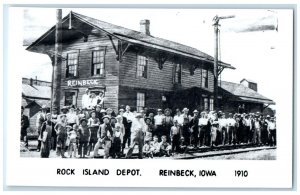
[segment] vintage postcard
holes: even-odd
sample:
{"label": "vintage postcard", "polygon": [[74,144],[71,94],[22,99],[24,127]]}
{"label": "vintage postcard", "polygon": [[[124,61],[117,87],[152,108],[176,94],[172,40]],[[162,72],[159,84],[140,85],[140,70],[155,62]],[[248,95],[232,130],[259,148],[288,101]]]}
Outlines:
{"label": "vintage postcard", "polygon": [[[7,113],[8,123],[6,132],[7,186],[67,186],[90,187],[161,187],[232,188],[236,187],[253,188],[292,188],[292,162],[293,130],[292,126],[293,68],[293,9],[279,9],[270,7],[263,9],[246,9],[162,8],[158,9],[138,8],[83,8],[9,7],[8,51],[7,78],[9,84],[7,104],[13,108]],[[42,175],[47,177],[41,180]]]}

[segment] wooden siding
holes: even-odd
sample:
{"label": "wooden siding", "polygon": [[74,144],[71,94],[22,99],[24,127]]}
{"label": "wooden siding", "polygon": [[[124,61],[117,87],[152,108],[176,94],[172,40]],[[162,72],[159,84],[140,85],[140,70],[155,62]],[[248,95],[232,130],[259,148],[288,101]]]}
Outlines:
{"label": "wooden siding", "polygon": [[[87,42],[83,42],[83,38],[77,39],[72,42],[64,43],[63,50],[63,57],[66,59],[68,53],[77,52],[79,53],[78,62],[78,76],[74,78],[66,78],[66,66],[67,62],[65,59],[62,64],[62,83],[61,106],[63,106],[65,101],[64,93],[68,90],[76,90],[78,95],[77,96],[77,105],[80,109],[82,100],[82,96],[85,92],[86,88],[94,88],[105,89],[105,107],[111,107],[114,109],[118,109],[118,99],[119,71],[119,63],[116,59],[116,54],[108,37],[97,37],[90,35]],[[91,72],[92,64],[92,51],[101,49],[105,50],[104,64],[105,66],[105,72],[104,76],[92,76]],[[84,80],[87,79],[96,79],[99,81],[99,85],[86,86],[82,86],[70,87],[66,85],[69,80]]]}
{"label": "wooden siding", "polygon": [[[173,60],[167,60],[164,64],[161,70],[158,67],[158,63],[154,60],[155,52],[148,51],[147,54],[141,54],[148,57],[147,78],[137,77],[137,56],[139,52],[132,50],[128,50],[125,54],[122,59],[122,63],[120,63],[120,85],[122,86],[135,87],[149,89],[158,89],[164,91],[173,91],[174,89],[173,76],[174,78],[174,66],[177,62]],[[190,73],[190,64],[182,60],[182,67],[181,84],[180,89],[186,89],[194,87],[201,87],[201,69],[197,67],[192,76]],[[204,88],[212,93],[213,90],[213,72],[212,67],[208,69],[208,88]]]}

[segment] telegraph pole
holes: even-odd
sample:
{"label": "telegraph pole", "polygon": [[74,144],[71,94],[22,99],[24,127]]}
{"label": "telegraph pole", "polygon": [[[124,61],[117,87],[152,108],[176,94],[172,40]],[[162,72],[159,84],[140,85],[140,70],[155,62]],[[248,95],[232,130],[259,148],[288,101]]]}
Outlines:
{"label": "telegraph pole", "polygon": [[219,40],[219,20],[222,19],[234,18],[236,16],[231,15],[231,16],[220,17],[216,15],[213,19],[214,33],[215,36],[214,41],[215,41],[214,44],[214,109],[215,111],[218,107],[219,109],[218,94],[218,66],[219,62],[218,58],[219,52],[219,44],[218,46]]}
{"label": "telegraph pole", "polygon": [[55,53],[54,60],[53,69],[52,86],[53,84],[52,97],[53,101],[52,102],[52,114],[56,114],[58,115],[60,111],[60,107],[61,87],[61,69],[62,59],[61,55],[62,51],[62,10],[57,8],[56,13],[56,21],[55,40]]}

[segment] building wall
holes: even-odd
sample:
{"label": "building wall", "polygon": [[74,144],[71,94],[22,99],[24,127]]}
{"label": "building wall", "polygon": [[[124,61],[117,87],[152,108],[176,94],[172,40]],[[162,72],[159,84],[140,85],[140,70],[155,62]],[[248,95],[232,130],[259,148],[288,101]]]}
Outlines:
{"label": "building wall", "polygon": [[[125,86],[143,88],[159,90],[164,91],[173,91],[174,89],[173,76],[174,78],[174,66],[177,62],[172,57],[164,63],[162,69],[159,69],[158,64],[155,60],[155,56],[158,54],[154,51],[148,51],[141,54],[148,57],[147,78],[137,77],[137,55],[140,52],[132,49],[127,51],[123,57],[122,62],[120,66],[120,85]],[[186,89],[194,87],[201,87],[201,69],[197,67],[193,75],[190,74],[190,65],[187,61],[181,60],[182,67],[181,80],[181,84],[180,89]],[[207,66],[208,70],[208,86],[207,90],[211,92],[213,91],[213,65]]]}
{"label": "building wall", "polygon": [[[67,59],[67,54],[76,51],[79,53],[78,70],[78,78],[66,78],[66,66],[67,62],[65,59],[62,64],[62,83],[61,106],[63,106],[65,101],[64,92],[70,90],[74,90],[78,92],[77,99],[77,107],[81,107],[82,96],[87,88],[97,88],[105,91],[105,107],[111,107],[116,110],[118,106],[118,87],[119,81],[118,77],[119,73],[119,63],[116,59],[116,55],[109,38],[105,37],[97,37],[90,35],[87,42],[84,42],[83,39],[77,39],[71,42],[65,43],[63,45],[63,57]],[[91,72],[92,66],[92,50],[104,49],[106,51],[104,59],[105,67],[105,77],[96,76],[92,76]],[[98,80],[98,85],[73,86],[71,87],[67,85],[69,80],[85,80],[88,79],[93,79]]]}

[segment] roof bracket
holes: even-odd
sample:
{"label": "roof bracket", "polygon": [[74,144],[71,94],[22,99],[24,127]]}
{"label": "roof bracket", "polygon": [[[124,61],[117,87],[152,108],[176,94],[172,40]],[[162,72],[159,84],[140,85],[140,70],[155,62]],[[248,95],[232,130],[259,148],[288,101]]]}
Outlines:
{"label": "roof bracket", "polygon": [[[114,42],[114,43],[111,35],[108,35],[109,38],[113,47],[114,50],[117,56],[118,56],[118,51]],[[118,58],[118,57],[117,57]],[[118,59],[117,60],[118,60]]]}
{"label": "roof bracket", "polygon": [[217,73],[219,77],[220,73],[221,74],[225,67],[224,66],[220,66],[219,65]]}
{"label": "roof bracket", "polygon": [[166,61],[168,58],[166,55],[162,55],[160,52],[157,57],[154,58],[157,63],[158,63],[158,67],[160,70],[163,69],[163,66]]}

